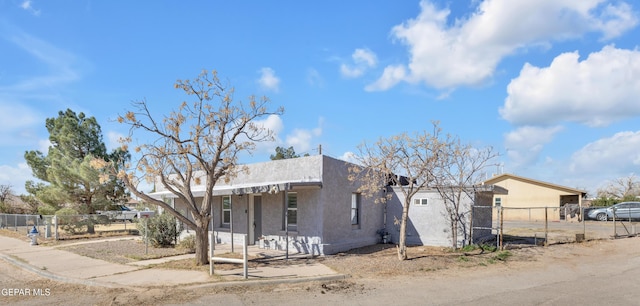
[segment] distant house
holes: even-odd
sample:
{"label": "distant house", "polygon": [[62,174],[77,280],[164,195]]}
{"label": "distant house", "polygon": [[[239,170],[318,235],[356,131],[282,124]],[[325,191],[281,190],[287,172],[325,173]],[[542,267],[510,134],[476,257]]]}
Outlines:
{"label": "distant house", "polygon": [[[285,249],[287,241],[290,251],[314,254],[331,254],[381,242],[381,234],[386,230],[393,242],[398,242],[393,220],[399,216],[397,212],[402,206],[401,196],[398,196],[396,187],[381,186],[380,192],[394,192],[392,200],[386,204],[375,204],[373,200],[357,193],[358,183],[348,180],[349,169],[353,164],[323,155],[318,155],[244,165],[248,171],[240,174],[227,184],[220,180],[215,187],[212,209],[213,217],[211,227],[217,242],[239,241],[239,234],[247,234],[250,244],[258,244],[263,247]],[[411,216],[411,244],[450,245],[443,221],[442,205],[438,205],[438,196],[428,191],[416,197],[430,198],[429,203],[412,209]],[[190,217],[187,206],[169,192],[158,185],[158,190],[152,196],[167,201],[186,216]],[[486,187],[482,194],[484,198],[483,205],[490,207],[494,192]],[[193,187],[194,196],[202,198],[204,182]],[[491,222],[491,211],[484,209],[484,222]],[[476,235],[491,235],[489,230],[477,230]],[[469,200],[465,207],[467,212],[473,201]],[[482,214],[478,213],[479,221]]]}
{"label": "distant house", "polygon": [[561,220],[575,212],[568,208],[581,207],[586,193],[585,191],[573,188],[563,186],[505,173],[484,181],[484,185],[498,185],[510,191],[507,195],[495,194],[493,200],[493,206],[506,208],[504,211],[504,220],[529,220],[533,221],[545,219],[545,209],[548,220],[553,221]]}

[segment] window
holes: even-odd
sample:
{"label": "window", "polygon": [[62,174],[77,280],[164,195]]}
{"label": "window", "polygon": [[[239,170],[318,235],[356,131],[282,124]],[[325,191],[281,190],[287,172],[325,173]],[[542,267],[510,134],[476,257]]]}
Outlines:
{"label": "window", "polygon": [[286,221],[289,229],[293,229],[295,230],[297,226],[297,194],[295,193],[289,193],[287,194]]}
{"label": "window", "polygon": [[494,201],[494,206],[498,207],[501,206],[501,199],[500,197],[496,197]]}
{"label": "window", "polygon": [[356,193],[353,193],[351,199],[351,225],[355,226],[359,225],[360,221],[360,214],[359,216],[360,210],[360,194]]}
{"label": "window", "polygon": [[415,198],[413,202],[415,206],[416,205],[424,206],[428,204],[428,199],[426,198]]}
{"label": "window", "polygon": [[222,225],[226,225],[230,224],[231,218],[231,197],[229,196],[223,196],[222,199]]}

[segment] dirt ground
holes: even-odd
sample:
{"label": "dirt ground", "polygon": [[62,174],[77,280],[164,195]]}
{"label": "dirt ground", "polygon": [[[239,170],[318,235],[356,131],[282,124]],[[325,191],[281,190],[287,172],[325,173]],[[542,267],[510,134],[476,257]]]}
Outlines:
{"label": "dirt ground", "polygon": [[[479,305],[540,304],[558,305],[565,303],[634,305],[640,297],[640,286],[635,279],[640,270],[640,237],[614,240],[599,240],[580,243],[518,249],[505,252],[483,252],[478,249],[463,253],[450,251],[444,248],[414,247],[409,249],[410,260],[398,261],[394,246],[379,245],[330,256],[313,259],[351,277],[343,281],[298,283],[252,286],[212,286],[202,285],[189,287],[112,289],[62,283],[42,278],[14,267],[4,262],[0,262],[0,304],[25,305],[65,304],[72,305],[295,305],[301,304],[322,305],[339,303],[369,305],[388,304]],[[49,294],[37,296],[10,295],[9,288],[33,288]],[[593,299],[580,291],[588,291],[589,286],[597,286],[598,290],[606,290],[606,286],[617,286]],[[616,292],[623,284],[626,294],[607,296],[607,292]],[[130,245],[124,248],[140,246]],[[624,279],[633,278],[631,282]]]}

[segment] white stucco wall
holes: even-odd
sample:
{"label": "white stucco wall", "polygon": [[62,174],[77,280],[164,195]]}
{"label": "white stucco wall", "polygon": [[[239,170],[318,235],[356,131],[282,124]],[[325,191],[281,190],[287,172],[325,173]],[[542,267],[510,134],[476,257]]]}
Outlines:
{"label": "white stucco wall", "polygon": [[[420,192],[413,197],[409,211],[409,220],[407,224],[406,239],[408,245],[452,246],[451,230],[443,200],[439,193],[435,190],[428,189]],[[396,244],[399,240],[400,224],[404,200],[404,195],[399,191],[398,187],[394,187],[394,195],[388,204],[388,228],[392,241]],[[461,205],[461,212],[467,216],[464,226],[459,226],[458,231],[458,245],[462,245],[465,237],[464,232],[469,230],[469,213],[472,202],[468,197]],[[428,205],[416,205],[412,203],[414,198],[428,198]]]}
{"label": "white stucco wall", "polygon": [[[240,174],[230,182],[225,184],[221,183],[216,186],[218,193],[228,193],[235,188],[243,188],[249,186],[290,183],[291,188],[285,192],[296,192],[298,203],[297,212],[298,216],[297,229],[289,232],[289,249],[293,252],[331,254],[376,243],[380,240],[376,231],[383,227],[384,204],[373,204],[373,199],[360,198],[360,218],[358,226],[351,226],[351,204],[352,194],[356,192],[358,186],[348,180],[348,168],[352,164],[326,156],[318,155],[246,165],[248,172]],[[279,249],[285,249],[285,232],[283,226],[283,220],[285,208],[284,199],[285,190],[274,194],[261,191],[262,215],[262,236]],[[245,234],[253,229],[249,221],[252,207],[248,205],[250,194],[232,196],[234,234]],[[213,198],[213,229],[218,242],[227,243],[231,241],[230,228],[221,226],[221,195]],[[234,240],[239,241],[239,235]]]}

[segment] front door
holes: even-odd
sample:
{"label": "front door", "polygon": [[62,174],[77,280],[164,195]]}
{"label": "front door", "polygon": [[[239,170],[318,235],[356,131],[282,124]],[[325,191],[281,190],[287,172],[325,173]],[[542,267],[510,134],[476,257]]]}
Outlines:
{"label": "front door", "polygon": [[253,199],[253,234],[254,232],[253,238],[254,236],[253,242],[258,241],[258,240],[262,235],[262,217],[261,200],[261,196],[254,196]]}

